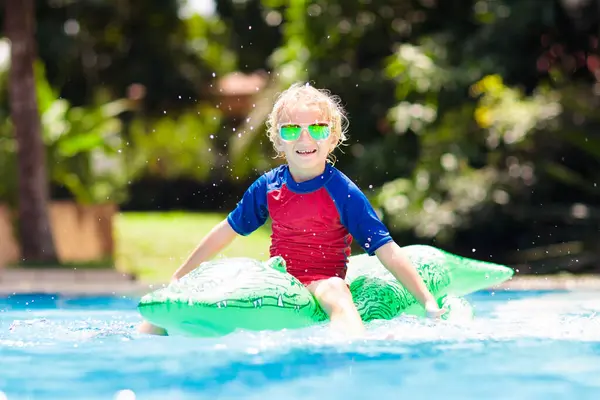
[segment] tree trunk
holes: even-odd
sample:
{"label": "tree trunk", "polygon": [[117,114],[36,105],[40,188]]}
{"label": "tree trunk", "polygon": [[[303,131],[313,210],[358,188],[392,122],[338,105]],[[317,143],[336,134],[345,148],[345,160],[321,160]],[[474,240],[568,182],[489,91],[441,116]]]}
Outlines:
{"label": "tree trunk", "polygon": [[19,236],[23,261],[55,262],[57,257],[48,215],[49,187],[46,169],[45,147],[41,135],[41,125],[38,107],[34,73],[34,64],[36,53],[34,32],[35,17],[34,0],[6,0],[5,5],[5,32],[11,43],[11,62],[9,78],[9,91],[11,116],[17,142],[18,170]]}

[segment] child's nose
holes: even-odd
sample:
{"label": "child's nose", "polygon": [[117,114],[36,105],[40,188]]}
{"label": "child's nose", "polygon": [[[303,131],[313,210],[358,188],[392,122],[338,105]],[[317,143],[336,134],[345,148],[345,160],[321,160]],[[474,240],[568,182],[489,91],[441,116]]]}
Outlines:
{"label": "child's nose", "polygon": [[312,140],[312,138],[309,133],[307,127],[303,127],[301,133],[299,140]]}

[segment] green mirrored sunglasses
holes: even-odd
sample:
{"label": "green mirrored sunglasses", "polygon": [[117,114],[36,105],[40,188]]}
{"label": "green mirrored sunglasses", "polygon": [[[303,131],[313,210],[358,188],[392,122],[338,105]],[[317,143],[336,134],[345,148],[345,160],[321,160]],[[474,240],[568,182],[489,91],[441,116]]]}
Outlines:
{"label": "green mirrored sunglasses", "polygon": [[326,123],[298,124],[285,123],[279,125],[279,133],[281,138],[286,141],[294,141],[299,139],[301,135],[303,129],[306,129],[312,138],[317,141],[327,139],[330,135],[330,126]]}

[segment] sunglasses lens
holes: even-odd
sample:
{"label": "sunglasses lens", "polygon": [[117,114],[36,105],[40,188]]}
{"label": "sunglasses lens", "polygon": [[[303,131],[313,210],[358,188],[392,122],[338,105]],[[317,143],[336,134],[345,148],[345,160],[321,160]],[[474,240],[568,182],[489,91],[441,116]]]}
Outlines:
{"label": "sunglasses lens", "polygon": [[308,127],[308,130],[312,138],[316,140],[323,140],[328,138],[330,134],[330,129],[328,125],[324,124],[313,124]]}
{"label": "sunglasses lens", "polygon": [[280,127],[280,135],[283,140],[290,141],[297,140],[300,136],[302,128],[298,125],[285,125]]}

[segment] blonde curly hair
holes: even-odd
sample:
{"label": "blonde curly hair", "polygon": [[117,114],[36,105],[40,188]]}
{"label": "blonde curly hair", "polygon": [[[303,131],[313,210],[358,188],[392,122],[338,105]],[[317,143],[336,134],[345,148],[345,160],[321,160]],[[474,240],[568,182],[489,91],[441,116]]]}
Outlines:
{"label": "blonde curly hair", "polygon": [[[335,140],[335,144],[334,149],[344,144],[348,140],[347,133],[348,121],[339,97],[331,94],[330,92],[324,89],[318,89],[312,86],[308,83],[296,83],[291,85],[288,89],[279,94],[270,113],[267,118],[266,124],[267,128],[267,134],[276,152],[276,158],[283,158],[284,154],[276,148],[277,142],[279,138],[278,125],[285,112],[299,103],[301,103],[306,106],[315,106],[319,108],[323,114],[323,118],[330,123],[331,133]],[[335,156],[330,152],[328,159],[331,163],[335,163]]]}

